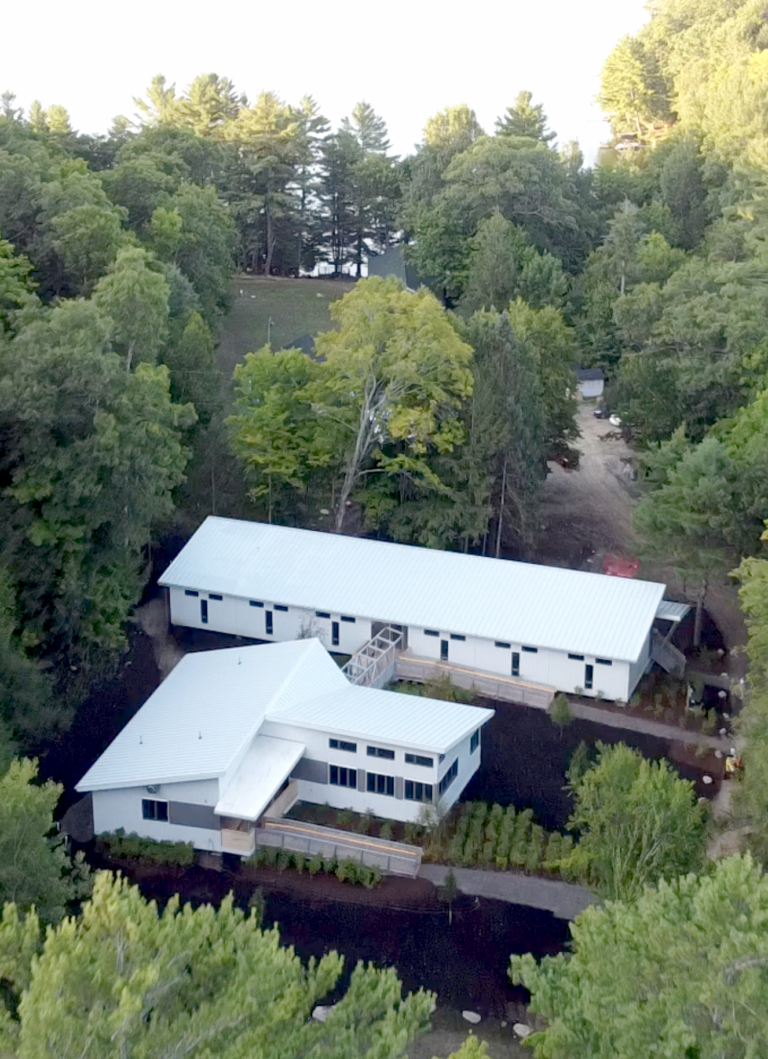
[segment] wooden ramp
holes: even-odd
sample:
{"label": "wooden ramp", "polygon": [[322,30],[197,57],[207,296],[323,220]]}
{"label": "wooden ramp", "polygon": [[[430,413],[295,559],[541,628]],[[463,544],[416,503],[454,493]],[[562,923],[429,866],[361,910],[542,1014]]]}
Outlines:
{"label": "wooden ramp", "polygon": [[459,688],[474,689],[479,695],[497,700],[530,706],[547,710],[556,693],[556,689],[467,667],[414,656],[407,650],[398,655],[395,664],[396,677],[400,680],[423,682],[447,675]]}
{"label": "wooden ramp", "polygon": [[420,847],[384,840],[300,821],[263,818],[255,832],[257,845],[261,846],[268,845],[305,853],[310,857],[316,855],[330,858],[355,860],[371,866],[376,865],[384,872],[414,877],[418,875],[421,864],[422,851]]}

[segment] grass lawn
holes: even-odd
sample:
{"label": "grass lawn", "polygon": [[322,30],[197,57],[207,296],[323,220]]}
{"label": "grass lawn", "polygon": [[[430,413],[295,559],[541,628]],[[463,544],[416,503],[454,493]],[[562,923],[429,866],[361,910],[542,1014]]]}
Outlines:
{"label": "grass lawn", "polygon": [[258,350],[267,342],[269,319],[272,318],[271,341],[273,349],[279,349],[305,334],[313,335],[330,327],[329,302],[340,297],[355,285],[348,280],[320,279],[292,279],[251,277],[236,277],[233,281],[233,303],[231,312],[222,324],[217,355],[219,370],[230,379],[234,368],[247,352]]}

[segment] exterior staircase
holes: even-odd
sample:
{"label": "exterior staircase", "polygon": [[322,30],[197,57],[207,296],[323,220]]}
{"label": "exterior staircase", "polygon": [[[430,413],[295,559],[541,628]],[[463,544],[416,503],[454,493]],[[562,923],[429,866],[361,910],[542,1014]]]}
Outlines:
{"label": "exterior staircase", "polygon": [[654,629],[652,634],[651,653],[651,658],[659,664],[665,671],[679,676],[683,676],[686,664],[685,655],[660,634],[658,630]]}
{"label": "exterior staircase", "polygon": [[404,647],[403,631],[389,624],[358,650],[342,668],[342,671],[352,684],[371,687],[381,687],[394,676],[397,657]]}

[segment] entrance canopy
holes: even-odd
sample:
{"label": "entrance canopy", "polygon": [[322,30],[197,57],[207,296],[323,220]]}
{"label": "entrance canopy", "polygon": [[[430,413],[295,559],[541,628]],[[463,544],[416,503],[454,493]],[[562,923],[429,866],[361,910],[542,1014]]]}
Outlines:
{"label": "entrance canopy", "polygon": [[690,610],[689,604],[679,603],[662,599],[657,608],[656,615],[657,619],[675,622],[681,621]]}
{"label": "entrance canopy", "polygon": [[258,819],[273,799],[305,751],[306,746],[300,743],[282,739],[258,735],[253,741],[235,774],[214,809],[217,815],[253,821]]}

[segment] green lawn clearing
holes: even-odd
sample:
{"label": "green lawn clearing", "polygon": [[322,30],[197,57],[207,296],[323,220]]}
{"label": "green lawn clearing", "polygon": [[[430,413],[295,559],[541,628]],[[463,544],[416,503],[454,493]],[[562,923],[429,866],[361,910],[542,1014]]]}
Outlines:
{"label": "green lawn clearing", "polygon": [[232,310],[222,324],[217,355],[219,370],[230,379],[235,366],[247,352],[257,350],[267,343],[270,317],[272,319],[271,342],[273,349],[279,349],[306,334],[314,335],[332,325],[328,309],[328,304],[350,290],[355,284],[349,280],[317,279],[245,278],[236,276],[233,282],[233,299]]}

